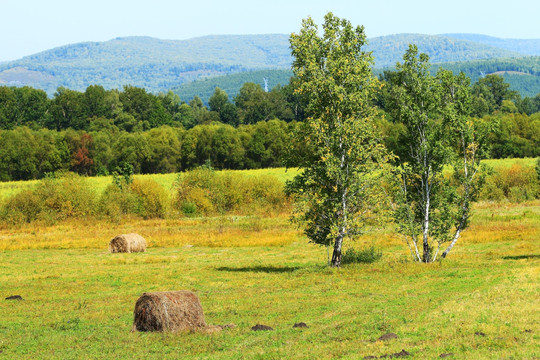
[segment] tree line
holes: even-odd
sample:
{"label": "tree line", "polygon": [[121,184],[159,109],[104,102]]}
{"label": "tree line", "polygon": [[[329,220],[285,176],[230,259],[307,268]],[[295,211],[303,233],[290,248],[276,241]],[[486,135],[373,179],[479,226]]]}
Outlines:
{"label": "tree line", "polygon": [[[287,122],[305,120],[304,110],[306,101],[296,91],[295,78],[291,78],[286,86],[274,86],[270,91],[266,91],[258,84],[246,81],[232,100],[225,90],[216,88],[206,104],[197,95],[188,102],[182,101],[179,96],[172,91],[155,95],[142,88],[131,86],[124,86],[123,90],[106,90],[102,85],[91,85],[83,92],[60,87],[51,99],[43,90],[26,87],[14,87],[0,86],[0,129],[9,130],[19,126],[27,126],[33,129],[44,128],[59,131],[70,129],[87,131],[115,127],[122,131],[131,132],[147,131],[165,125],[189,129],[197,125],[216,123],[228,124],[236,127],[243,124],[251,124],[276,118]],[[472,116],[481,117],[498,111],[531,115],[540,111],[540,93],[535,97],[521,97],[518,92],[510,90],[509,85],[499,75],[487,75],[472,85],[473,103]],[[389,99],[387,90],[391,87],[387,85],[382,87],[375,104],[380,110],[387,112]],[[380,81],[384,84],[390,83],[395,75],[395,70],[386,70],[380,76]]]}
{"label": "tree line", "polygon": [[156,95],[148,92],[144,89],[132,86],[125,86],[122,91],[106,89],[99,85],[91,85],[83,92],[72,90],[63,87],[59,87],[51,100],[43,90],[26,87],[0,87],[0,129],[8,130],[20,126],[27,126],[34,129],[43,128],[60,131],[70,129],[87,131],[98,128],[114,127],[127,132],[136,132],[145,131],[165,125],[189,129],[197,125],[219,122],[235,126],[242,124],[253,124],[263,120],[278,118],[285,121],[301,120],[302,116],[298,100],[294,95],[291,85],[274,87],[270,92],[264,91],[260,85],[248,82],[243,85],[233,102],[225,91],[216,88],[207,105],[197,96],[187,103],[183,101],[172,91]]}
{"label": "tree line", "polygon": [[[188,103],[184,102],[172,91],[155,95],[141,88],[126,86],[122,91],[105,89],[98,85],[89,86],[83,93],[60,87],[53,98],[48,98],[44,91],[26,87],[0,87],[0,177],[1,181],[36,179],[58,171],[71,171],[85,175],[107,175],[126,163],[130,164],[136,173],[163,173],[189,170],[208,163],[215,168],[246,169],[283,166],[283,157],[288,147],[295,146],[299,154],[306,149],[301,144],[291,143],[291,132],[305,121],[306,100],[298,93],[296,79],[292,78],[286,86],[277,86],[267,93],[259,84],[245,83],[232,101],[226,92],[217,88],[206,104],[197,96]],[[490,135],[490,158],[540,156],[540,94],[534,98],[520,98],[498,75],[488,75],[471,86],[474,117],[492,118],[500,123],[499,130]],[[379,109],[376,122],[387,148],[397,155],[404,154],[409,147],[403,123],[394,120],[389,105],[392,95],[388,90],[391,86],[382,86],[373,103]],[[380,82],[389,84],[396,73],[388,71],[380,76]]]}
{"label": "tree line", "polygon": [[199,125],[187,130],[181,127],[164,126],[141,132],[126,132],[113,128],[87,131],[70,129],[61,131],[45,129],[33,130],[27,127],[18,127],[12,130],[0,130],[0,181],[39,179],[45,177],[50,173],[69,171],[84,175],[107,175],[127,164],[132,165],[134,173],[167,173],[183,171],[208,164],[217,169],[250,169],[282,166],[282,160],[285,152],[290,143],[290,133],[295,124],[274,119],[251,125],[243,125],[235,128],[230,125],[218,123],[205,125]]}

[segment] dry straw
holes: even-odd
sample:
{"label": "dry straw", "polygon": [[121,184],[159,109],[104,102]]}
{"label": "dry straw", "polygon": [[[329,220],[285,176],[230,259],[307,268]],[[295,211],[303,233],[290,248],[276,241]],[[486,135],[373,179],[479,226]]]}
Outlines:
{"label": "dry straw", "polygon": [[131,234],[125,234],[119,235],[115,237],[110,241],[109,246],[109,251],[112,253],[123,253],[142,252],[146,251],[147,244],[145,239],[141,236],[132,232]]}
{"label": "dry straw", "polygon": [[190,291],[181,290],[179,291],[172,291],[144,293],[136,302],[134,313],[134,321],[132,331],[204,331],[208,332],[219,331],[223,327],[215,326],[210,326],[206,324],[202,307],[197,295]]}

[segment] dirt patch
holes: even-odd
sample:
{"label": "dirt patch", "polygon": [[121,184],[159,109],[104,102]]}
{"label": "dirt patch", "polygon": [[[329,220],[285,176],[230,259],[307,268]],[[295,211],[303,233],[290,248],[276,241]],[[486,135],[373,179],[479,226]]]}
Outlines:
{"label": "dirt patch", "polygon": [[443,358],[452,357],[455,355],[452,353],[442,353],[444,354],[440,354],[439,358]]}
{"label": "dirt patch", "polygon": [[259,324],[257,324],[250,329],[253,331],[268,331],[275,330],[271,327],[266,325]]}
{"label": "dirt patch", "polygon": [[374,359],[381,358],[379,359],[388,358],[392,358],[407,357],[411,355],[410,353],[403,349],[399,352],[390,354],[386,354],[379,357],[371,355],[369,356],[364,357],[363,359]]}
{"label": "dirt patch", "polygon": [[399,338],[398,337],[397,334],[393,333],[388,333],[383,335],[376,340],[381,341],[386,341]]}
{"label": "dirt patch", "polygon": [[396,353],[384,355],[379,358],[392,358],[407,357],[411,355],[410,353],[403,349],[401,351]]}
{"label": "dirt patch", "polygon": [[479,336],[484,337],[486,336],[486,334],[482,332],[475,332],[475,336]]}
{"label": "dirt patch", "polygon": [[293,328],[309,328],[309,327],[306,323],[302,322],[298,323],[295,323],[293,326]]}
{"label": "dirt patch", "polygon": [[15,295],[7,297],[6,296],[5,300],[23,300],[22,296],[18,295]]}

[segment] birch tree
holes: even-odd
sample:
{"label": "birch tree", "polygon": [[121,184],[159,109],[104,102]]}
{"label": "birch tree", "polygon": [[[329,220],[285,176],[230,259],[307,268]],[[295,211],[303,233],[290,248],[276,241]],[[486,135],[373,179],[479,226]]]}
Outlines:
{"label": "birch tree", "polygon": [[429,57],[425,54],[418,55],[417,46],[411,45],[403,58],[403,63],[397,63],[397,70],[390,80],[390,108],[395,120],[403,123],[407,129],[408,154],[399,159],[400,184],[395,217],[399,232],[404,238],[415,260],[428,263],[436,260],[442,248],[446,247],[441,256],[445,258],[452,249],[469,223],[472,204],[484,179],[480,162],[484,155],[486,134],[492,129],[493,125],[469,117],[471,109],[470,81],[463,73],[457,76],[446,70],[440,70],[435,77],[429,73]]}
{"label": "birch tree", "polygon": [[311,18],[304,19],[299,34],[291,34],[290,41],[293,58],[293,72],[297,79],[297,93],[305,98],[308,118],[301,125],[293,140],[305,145],[299,160],[300,174],[287,184],[287,190],[296,202],[293,218],[304,227],[305,234],[312,242],[329,247],[333,245],[331,266],[340,266],[343,241],[347,238],[354,238],[363,232],[367,223],[376,213],[377,204],[381,203],[382,193],[376,190],[380,183],[378,179],[383,172],[381,168],[388,160],[387,152],[378,139],[374,124],[375,109],[371,104],[379,83],[372,75],[371,67],[373,63],[372,54],[363,50],[366,40],[363,26],[353,27],[350,22],[327,13],[321,35],[317,26]]}

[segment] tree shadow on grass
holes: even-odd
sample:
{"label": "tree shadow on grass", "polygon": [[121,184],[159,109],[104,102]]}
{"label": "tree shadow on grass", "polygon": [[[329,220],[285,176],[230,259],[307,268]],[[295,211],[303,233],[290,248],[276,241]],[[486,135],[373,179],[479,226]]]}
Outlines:
{"label": "tree shadow on grass", "polygon": [[300,267],[296,267],[286,266],[282,267],[268,266],[248,266],[244,267],[219,267],[215,269],[219,271],[238,272],[253,272],[274,273],[290,273],[300,269]]}
{"label": "tree shadow on grass", "polygon": [[540,259],[540,254],[529,254],[527,255],[508,256],[504,256],[503,259],[507,260],[511,260],[530,259]]}

